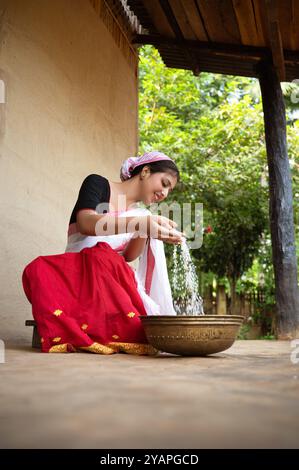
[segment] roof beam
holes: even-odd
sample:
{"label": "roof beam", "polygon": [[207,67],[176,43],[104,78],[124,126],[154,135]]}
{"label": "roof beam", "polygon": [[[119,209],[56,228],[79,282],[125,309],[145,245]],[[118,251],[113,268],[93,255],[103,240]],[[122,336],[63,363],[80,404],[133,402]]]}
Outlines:
{"label": "roof beam", "polygon": [[132,37],[132,43],[140,45],[149,44],[156,46],[174,46],[180,48],[187,48],[194,51],[214,54],[237,55],[242,55],[250,57],[266,58],[272,55],[268,48],[257,47],[253,46],[244,46],[222,43],[216,43],[205,41],[184,40],[173,39],[168,37],[164,37],[160,35],[137,34]]}
{"label": "roof beam", "polygon": [[[210,55],[221,55],[225,56],[250,58],[254,60],[265,59],[271,59],[271,50],[265,47],[248,46],[222,43],[216,43],[204,41],[182,40],[174,39],[160,35],[147,35],[149,34],[141,35],[137,34],[132,37],[132,43],[136,45],[141,45],[150,44],[156,47],[163,46],[170,46],[179,48],[192,50],[198,53],[204,53]],[[299,63],[299,51],[284,50],[284,59],[286,62]]]}
{"label": "roof beam", "polygon": [[266,12],[268,27],[269,37],[272,54],[273,63],[277,71],[280,81],[286,81],[286,76],[285,65],[284,54],[279,24],[277,12],[277,4],[276,0],[266,0],[265,4],[266,6]]}
{"label": "roof beam", "polygon": [[[175,35],[179,40],[184,41],[184,37],[176,18],[172,10],[168,0],[158,0],[160,5],[164,12],[169,24],[173,31]],[[192,51],[187,48],[188,47],[182,47],[189,61],[193,71],[194,75],[199,75],[200,72],[197,60]]]}

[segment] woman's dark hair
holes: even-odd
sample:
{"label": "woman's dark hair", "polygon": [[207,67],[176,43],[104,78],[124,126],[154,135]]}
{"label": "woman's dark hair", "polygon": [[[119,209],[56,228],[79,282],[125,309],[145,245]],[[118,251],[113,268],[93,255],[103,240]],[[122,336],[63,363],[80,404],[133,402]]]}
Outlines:
{"label": "woman's dark hair", "polygon": [[177,183],[179,181],[180,177],[179,171],[175,163],[169,160],[160,160],[158,161],[144,164],[136,167],[131,173],[131,177],[138,175],[146,165],[147,166],[149,167],[151,173],[166,172],[173,174],[177,179]]}

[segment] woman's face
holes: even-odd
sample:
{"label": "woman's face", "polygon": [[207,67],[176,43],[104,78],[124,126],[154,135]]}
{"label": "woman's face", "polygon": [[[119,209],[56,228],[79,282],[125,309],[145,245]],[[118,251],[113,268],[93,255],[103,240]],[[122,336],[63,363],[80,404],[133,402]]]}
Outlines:
{"label": "woman's face", "polygon": [[164,172],[150,173],[149,167],[144,167],[141,173],[141,200],[147,205],[154,203],[158,203],[164,200],[168,195],[174,188],[177,182],[177,178],[173,173],[169,172]]}

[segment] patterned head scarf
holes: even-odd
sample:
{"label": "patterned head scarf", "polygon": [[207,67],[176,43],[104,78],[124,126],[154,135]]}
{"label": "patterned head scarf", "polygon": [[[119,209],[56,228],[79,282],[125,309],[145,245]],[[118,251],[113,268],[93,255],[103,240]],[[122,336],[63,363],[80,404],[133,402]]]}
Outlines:
{"label": "patterned head scarf", "polygon": [[162,152],[154,151],[146,153],[139,157],[130,157],[123,162],[120,173],[120,180],[124,181],[131,178],[131,174],[135,168],[141,165],[158,161],[166,160],[174,162],[173,160]]}

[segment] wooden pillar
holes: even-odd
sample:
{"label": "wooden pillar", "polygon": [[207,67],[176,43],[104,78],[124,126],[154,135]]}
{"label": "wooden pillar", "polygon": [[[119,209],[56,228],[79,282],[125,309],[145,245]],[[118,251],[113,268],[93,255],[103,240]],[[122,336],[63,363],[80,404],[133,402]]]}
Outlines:
{"label": "wooden pillar", "polygon": [[214,312],[213,295],[213,287],[214,286],[210,285],[205,288],[204,297],[204,310],[205,314],[212,315],[216,312]]}
{"label": "wooden pillar", "polygon": [[219,315],[226,315],[227,313],[226,297],[225,286],[218,284],[217,283],[216,302],[216,314]]}
{"label": "wooden pillar", "polygon": [[269,172],[270,218],[273,263],[274,267],[276,299],[276,325],[279,338],[284,339],[295,337],[299,324],[299,298],[297,274],[297,265],[294,229],[292,186],[288,156],[287,152],[285,106],[280,83],[275,69],[271,63],[261,63],[259,70],[259,78],[263,104],[265,132],[267,155]]}

